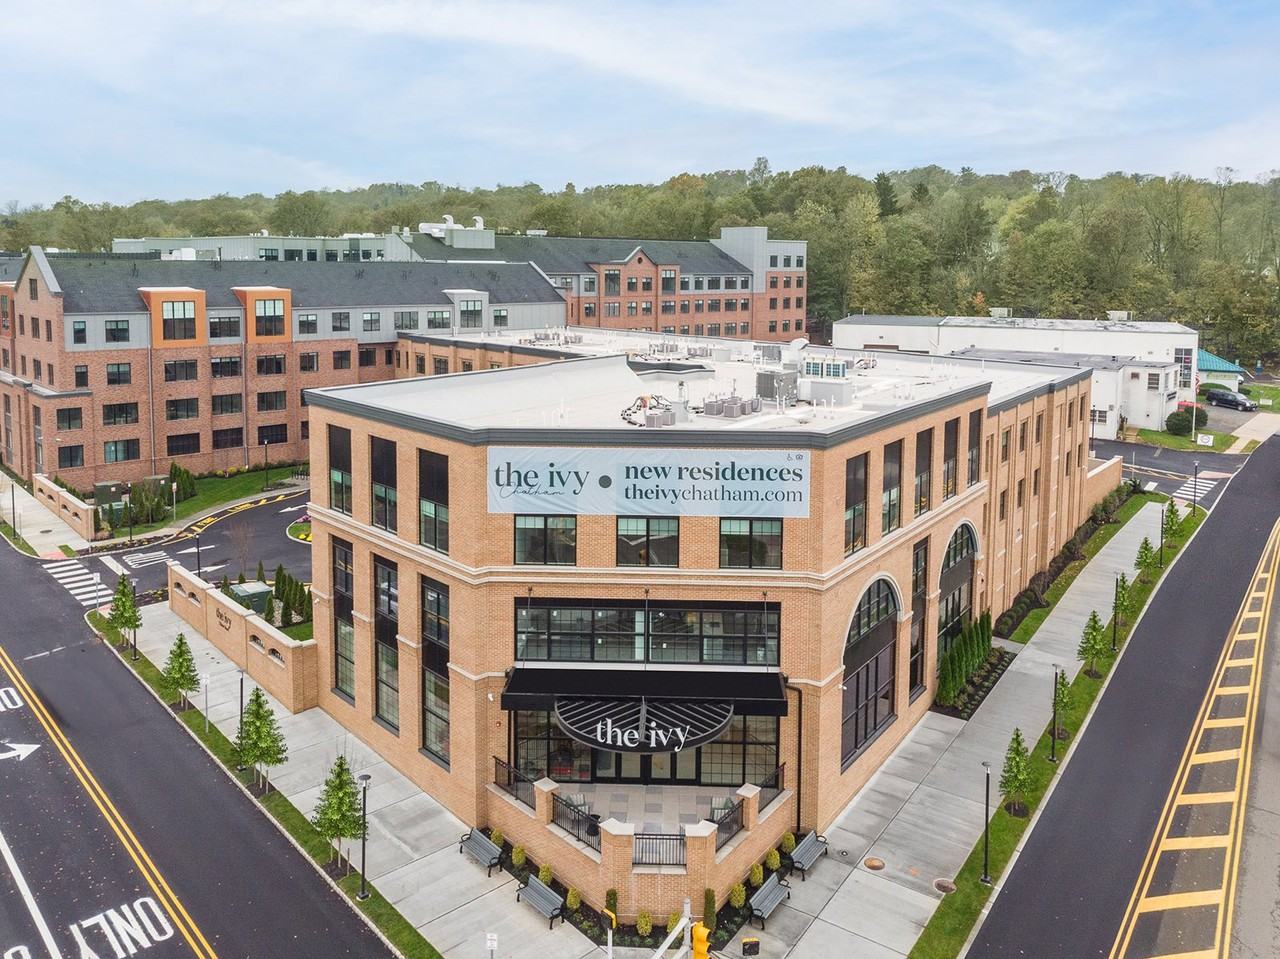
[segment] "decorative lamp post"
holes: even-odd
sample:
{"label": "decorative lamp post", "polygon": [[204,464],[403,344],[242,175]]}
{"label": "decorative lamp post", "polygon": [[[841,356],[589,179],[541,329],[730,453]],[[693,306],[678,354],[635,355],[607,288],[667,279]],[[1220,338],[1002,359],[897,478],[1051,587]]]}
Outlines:
{"label": "decorative lamp post", "polygon": [[1058,664],[1053,663],[1053,672],[1052,722],[1051,726],[1050,753],[1048,758],[1051,763],[1057,763],[1056,750],[1059,696],[1058,691],[1058,677],[1062,667]]}
{"label": "decorative lamp post", "polygon": [[980,882],[985,885],[992,885],[992,879],[989,873],[989,827],[991,815],[990,806],[991,782],[991,761],[982,761],[985,773],[984,831],[983,840],[983,869]]}
{"label": "decorative lamp post", "polygon": [[361,878],[360,889],[356,899],[362,901],[367,900],[370,895],[367,888],[366,871],[367,829],[367,798],[371,775],[366,772],[357,777],[361,788],[362,800],[361,865],[360,870]]}

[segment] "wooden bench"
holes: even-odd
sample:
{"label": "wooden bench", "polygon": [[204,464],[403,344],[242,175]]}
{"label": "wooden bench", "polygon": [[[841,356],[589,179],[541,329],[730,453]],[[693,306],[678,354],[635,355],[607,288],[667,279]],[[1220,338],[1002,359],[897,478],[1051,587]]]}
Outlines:
{"label": "wooden bench", "polygon": [[791,855],[793,867],[802,874],[802,882],[806,880],[807,872],[821,856],[827,854],[828,850],[827,839],[811,830],[796,846]]}
{"label": "wooden bench", "polygon": [[790,897],[790,887],[786,881],[779,878],[778,874],[774,873],[749,900],[751,918],[760,920],[762,931],[765,927],[765,921],[783,900]]}
{"label": "wooden bench", "polygon": [[530,904],[549,920],[549,927],[553,929],[555,919],[559,917],[563,923],[563,913],[564,899],[547,886],[542,883],[537,876],[532,874],[517,888],[517,901],[524,901]]}
{"label": "wooden bench", "polygon": [[487,876],[491,875],[492,868],[500,865],[501,857],[501,850],[481,830],[474,830],[463,835],[460,840],[459,853],[465,852],[481,865],[487,868]]}

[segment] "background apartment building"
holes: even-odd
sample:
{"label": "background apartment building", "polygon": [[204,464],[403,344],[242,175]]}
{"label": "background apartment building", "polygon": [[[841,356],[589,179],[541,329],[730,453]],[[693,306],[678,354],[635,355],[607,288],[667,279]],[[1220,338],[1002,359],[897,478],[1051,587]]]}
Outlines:
{"label": "background apartment building", "polygon": [[[321,706],[468,823],[498,827],[598,906],[606,887],[619,889],[624,916],[714,888],[720,898],[786,829],[826,827],[930,706],[939,656],[973,614],[1003,608],[1076,529],[1100,491],[1088,478],[1089,371],[1012,365],[993,370],[978,362],[584,330],[550,345],[491,335],[405,337],[401,345],[431,371],[467,362],[473,372],[324,389],[312,393],[313,559]],[[631,818],[638,850],[655,825],[680,832],[683,793],[705,818],[707,803],[744,785],[761,787],[740,846],[716,844],[705,874],[633,869],[632,836],[605,822],[592,850],[562,833],[563,796],[534,798],[536,780],[549,781],[605,819],[628,815],[613,806],[631,788],[665,787]],[[636,711],[689,725],[689,748],[623,747],[607,729],[635,727]]]}
{"label": "background apartment building", "polygon": [[536,231],[521,235],[499,234],[477,217],[473,226],[462,226],[449,217],[440,223],[420,223],[418,231],[396,229],[387,234],[343,236],[339,238],[251,236],[115,239],[115,252],[141,252],[173,257],[337,262],[389,260],[421,260],[433,262],[532,262],[566,295],[568,324],[602,328],[787,341],[806,332],[807,241],[770,239],[766,227],[724,227],[719,237],[704,241],[549,236]]}
{"label": "background apartment building", "polygon": [[152,257],[47,254],[36,246],[18,267],[3,266],[13,277],[4,318],[0,318],[0,399],[4,414],[3,462],[23,477],[46,472],[82,490],[99,481],[131,480],[166,472],[172,460],[197,473],[230,467],[305,460],[308,453],[309,423],[304,388],[392,378],[399,355],[395,345],[399,331],[504,330],[564,326],[564,302],[558,291],[530,264],[338,262],[334,263],[164,260]]}

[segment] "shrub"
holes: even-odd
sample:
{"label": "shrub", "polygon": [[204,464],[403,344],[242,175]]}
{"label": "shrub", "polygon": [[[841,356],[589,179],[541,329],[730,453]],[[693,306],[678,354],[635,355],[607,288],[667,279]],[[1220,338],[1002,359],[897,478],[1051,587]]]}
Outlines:
{"label": "shrub", "polygon": [[717,907],[715,890],[708,887],[704,891],[703,917],[702,922],[710,932],[714,932],[717,924]]}
{"label": "shrub", "polygon": [[765,867],[771,871],[775,872],[780,868],[781,862],[779,851],[775,848],[769,850],[766,855],[764,862]]}
{"label": "shrub", "polygon": [[1191,414],[1184,410],[1177,410],[1168,416],[1165,423],[1166,431],[1172,434],[1185,436],[1190,434],[1192,430],[1192,421]]}
{"label": "shrub", "polygon": [[547,863],[544,863],[539,866],[538,875],[539,881],[545,885],[551,885],[553,875],[551,866]]}
{"label": "shrub", "polygon": [[605,898],[606,909],[612,912],[616,915],[618,908],[618,894],[616,889],[612,888],[607,890]]}
{"label": "shrub", "polygon": [[783,853],[789,855],[794,851],[796,844],[796,839],[794,834],[788,831],[783,834],[780,841],[780,848]]}
{"label": "shrub", "polygon": [[636,929],[638,934],[643,937],[647,937],[652,933],[653,925],[652,917],[650,913],[642,910],[638,915],[636,923]]}
{"label": "shrub", "polygon": [[500,829],[495,828],[490,831],[489,837],[493,844],[501,848],[505,839]]}
{"label": "shrub", "polygon": [[570,911],[576,912],[581,907],[581,895],[579,891],[576,887],[570,887],[567,892],[566,897],[566,905]]}
{"label": "shrub", "polygon": [[764,879],[763,868],[760,863],[756,863],[751,866],[748,877],[748,881],[752,888],[759,888],[763,883]]}
{"label": "shrub", "polygon": [[511,861],[513,866],[518,869],[523,869],[527,860],[527,854],[523,845],[515,845],[511,852]]}
{"label": "shrub", "polygon": [[729,895],[729,904],[735,909],[741,909],[745,906],[746,898],[746,889],[744,883],[735,883],[731,888]]}
{"label": "shrub", "polygon": [[674,932],[681,922],[682,916],[680,911],[672,911],[668,917],[666,925],[666,930],[669,935]]}
{"label": "shrub", "polygon": [[1191,408],[1194,415],[1194,427],[1198,428],[1202,428],[1206,426],[1209,419],[1207,411],[1203,406],[1195,406]]}

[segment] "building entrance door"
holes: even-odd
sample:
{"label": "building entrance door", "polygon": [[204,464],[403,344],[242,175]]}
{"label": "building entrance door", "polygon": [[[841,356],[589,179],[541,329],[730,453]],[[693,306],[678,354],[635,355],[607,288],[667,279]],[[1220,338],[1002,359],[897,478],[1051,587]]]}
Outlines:
{"label": "building entrance door", "polygon": [[698,748],[674,752],[650,754],[624,753],[595,750],[594,766],[594,781],[652,784],[696,784],[698,780]]}

